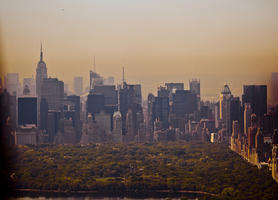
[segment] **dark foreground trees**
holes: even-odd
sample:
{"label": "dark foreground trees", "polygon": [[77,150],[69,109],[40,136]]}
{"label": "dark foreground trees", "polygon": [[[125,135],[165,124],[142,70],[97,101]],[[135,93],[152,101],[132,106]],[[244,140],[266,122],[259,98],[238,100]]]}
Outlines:
{"label": "dark foreground trees", "polygon": [[15,155],[14,159],[17,164],[14,169],[15,172],[14,179],[18,188],[24,188],[69,191],[96,191],[104,193],[108,192],[117,195],[123,195],[135,193],[144,194],[148,195],[155,191],[170,191],[175,192],[188,190],[191,191],[202,191],[219,195],[218,198],[237,199],[278,199],[278,184],[272,180],[271,173],[267,168],[258,169],[258,168],[249,164],[232,151],[226,145],[192,142],[169,142],[151,145],[147,144],[108,144],[84,146],[60,146],[46,145],[39,147],[32,146],[26,147],[19,147],[15,149]]}

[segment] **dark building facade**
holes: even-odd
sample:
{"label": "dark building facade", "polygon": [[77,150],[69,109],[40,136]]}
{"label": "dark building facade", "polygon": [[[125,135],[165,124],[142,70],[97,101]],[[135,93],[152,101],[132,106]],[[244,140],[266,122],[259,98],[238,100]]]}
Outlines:
{"label": "dark building facade", "polygon": [[195,112],[193,111],[197,111],[197,98],[196,94],[188,90],[177,90],[173,95],[173,100],[172,111],[178,116],[183,117],[187,114],[191,114]]}
{"label": "dark building facade", "polygon": [[253,113],[255,113],[259,121],[260,122],[261,122],[264,115],[265,114],[267,113],[267,86],[265,85],[245,85],[243,86],[242,105],[245,105],[245,103],[250,103]]}
{"label": "dark building facade", "polygon": [[46,100],[47,99],[42,99],[40,103],[40,122],[39,127],[41,130],[45,130],[47,129],[47,125],[48,111],[48,104]]}
{"label": "dark building facade", "polygon": [[163,97],[157,96],[159,97],[155,97],[152,108],[153,109],[152,114],[152,121],[159,120],[162,122],[162,128],[168,128],[169,124],[169,97]]}
{"label": "dark building facade", "polygon": [[95,114],[100,112],[100,111],[105,109],[105,98],[103,94],[89,94],[87,100],[87,113],[91,113],[94,119],[94,116]]}
{"label": "dark building facade", "polygon": [[37,98],[35,97],[19,97],[18,100],[18,125],[34,124],[37,125]]}
{"label": "dark building facade", "polygon": [[48,109],[51,110],[59,111],[62,110],[62,105],[64,97],[64,83],[56,78],[46,78],[48,79],[43,79],[41,91],[41,99],[45,99],[47,101],[48,105]]}

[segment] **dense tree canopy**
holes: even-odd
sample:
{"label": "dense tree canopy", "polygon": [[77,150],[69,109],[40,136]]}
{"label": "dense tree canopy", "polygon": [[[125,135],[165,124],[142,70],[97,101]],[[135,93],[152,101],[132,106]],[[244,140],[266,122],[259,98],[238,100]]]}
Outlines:
{"label": "dense tree canopy", "polygon": [[236,199],[277,199],[278,195],[278,184],[272,179],[270,171],[265,167],[259,169],[243,160],[240,156],[233,152],[226,145],[183,141],[184,142],[173,142],[153,144],[107,144],[83,146],[73,146],[69,145],[59,146],[50,145],[38,146],[29,146],[17,147],[15,151],[15,172],[14,179],[18,188],[25,188],[70,191],[94,191],[103,192],[107,191],[116,195],[124,195],[136,192],[148,194],[152,191],[159,191],[163,190],[180,191],[184,190],[197,191],[202,191],[210,193],[217,194],[219,198]]}

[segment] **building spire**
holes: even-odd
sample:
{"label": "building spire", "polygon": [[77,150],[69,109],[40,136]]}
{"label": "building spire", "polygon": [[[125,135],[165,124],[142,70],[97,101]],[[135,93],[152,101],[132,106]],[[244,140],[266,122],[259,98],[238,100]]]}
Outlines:
{"label": "building spire", "polygon": [[95,59],[95,55],[94,58],[94,66],[93,64],[94,68],[94,72],[96,73],[96,68]]}
{"label": "building spire", "polygon": [[124,85],[125,80],[124,73],[124,65],[122,68],[122,84]]}
{"label": "building spire", "polygon": [[43,61],[43,57],[42,44],[42,40],[41,42],[40,55],[40,61]]}

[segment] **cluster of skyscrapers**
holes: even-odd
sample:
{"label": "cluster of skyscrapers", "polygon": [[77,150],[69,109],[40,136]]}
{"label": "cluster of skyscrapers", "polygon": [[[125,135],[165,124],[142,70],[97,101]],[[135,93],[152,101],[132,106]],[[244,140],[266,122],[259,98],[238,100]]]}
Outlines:
{"label": "cluster of skyscrapers", "polygon": [[[123,79],[121,84],[115,86],[113,77],[104,78],[95,71],[90,71],[90,80],[89,85],[84,91],[83,86],[83,77],[74,77],[74,94],[70,94],[68,87],[63,81],[48,76],[46,64],[43,59],[43,52],[41,47],[40,59],[37,65],[36,78],[25,78],[21,88],[17,73],[6,74],[3,87],[1,82],[1,92],[0,96],[1,102],[1,123],[5,128],[7,142],[13,144],[39,144],[43,143],[66,144],[86,144],[108,142],[154,142],[174,140],[186,140],[190,139],[214,142],[221,142],[230,144],[232,149],[245,157],[253,163],[260,163],[265,161],[278,153],[271,153],[266,143],[275,144],[272,140],[277,133],[278,125],[278,73],[273,73],[271,80],[271,99],[268,107],[267,100],[267,85],[244,85],[242,98],[234,96],[228,85],[224,85],[219,95],[219,102],[202,101],[200,90],[200,80],[194,79],[189,81],[188,89],[185,89],[184,83],[167,83],[163,86],[158,87],[156,95],[149,94],[146,101],[142,101],[141,84],[128,84],[124,79],[124,67],[123,71]],[[273,163],[278,162],[274,159]]]}

